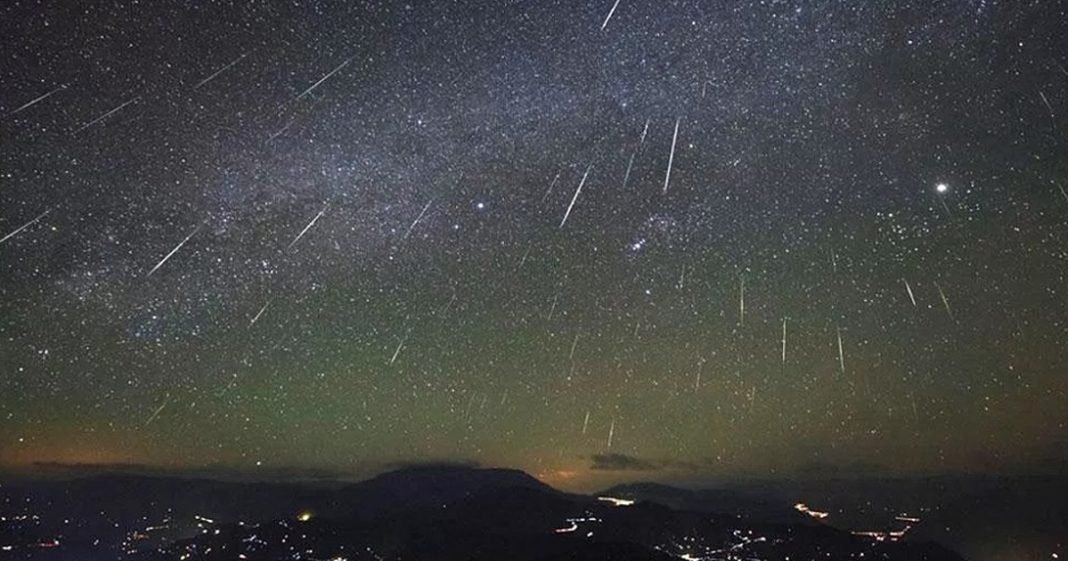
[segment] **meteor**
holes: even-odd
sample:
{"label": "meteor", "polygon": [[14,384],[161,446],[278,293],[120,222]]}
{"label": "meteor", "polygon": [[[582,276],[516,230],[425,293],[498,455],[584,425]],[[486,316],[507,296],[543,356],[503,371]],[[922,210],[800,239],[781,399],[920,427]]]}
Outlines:
{"label": "meteor", "polygon": [[117,107],[107,112],[93,120],[74,130],[72,134],[76,134],[103,120],[112,115],[118,112],[127,106],[139,100],[141,96],[137,96],[123,103]]}
{"label": "meteor", "polygon": [[841,331],[839,327],[836,327],[837,341],[838,351],[841,373],[845,373],[844,355]]}
{"label": "meteor", "polygon": [[423,217],[431,205],[434,199],[432,199],[426,203],[422,210],[410,226],[406,232],[402,239],[407,239],[411,233],[414,228]]}
{"label": "meteor", "polygon": [[602,32],[605,29],[617,8],[621,0],[616,0],[604,21],[601,28]]}
{"label": "meteor", "polygon": [[146,275],[146,277],[150,276],[164,264],[192,238],[200,229],[203,224],[199,225],[176,246],[157,263]]}
{"label": "meteor", "polygon": [[26,103],[12,111],[7,115],[12,116],[44,100],[67,87],[68,85],[64,84]]}
{"label": "meteor", "polygon": [[256,323],[267,309],[270,303],[270,300],[263,305],[255,315],[250,322],[250,327]]}
{"label": "meteor", "polygon": [[320,85],[350,63],[353,57],[346,60],[337,67],[328,73],[296,97],[297,101],[313,91]]}
{"label": "meteor", "polygon": [[325,212],[329,203],[327,203],[319,212],[305,227],[293,240],[287,247],[287,250],[293,247],[305,234],[308,230],[312,228]]}
{"label": "meteor", "polygon": [[680,122],[678,118],[675,125],[671,150],[664,183],[663,192],[666,194],[668,190],[676,145]]}
{"label": "meteor", "polygon": [[31,226],[40,220],[45,216],[50,213],[52,209],[51,208],[46,210],[28,222],[11,232],[6,235],[2,238],[0,238],[0,244],[4,243],[4,242],[18,234],[27,228]]}
{"label": "meteor", "polygon": [[192,89],[195,91],[215,78],[245,58],[250,53],[244,53],[237,58],[220,69],[197,83]]}
{"label": "meteor", "polygon": [[589,173],[592,168],[592,163],[591,163],[584,174],[582,179],[575,192],[571,201],[559,226],[559,228],[563,228],[581,191],[583,186],[587,179]]}
{"label": "meteor", "polygon": [[909,297],[914,307],[917,305],[913,292],[907,280],[906,279],[902,279],[904,283]]}

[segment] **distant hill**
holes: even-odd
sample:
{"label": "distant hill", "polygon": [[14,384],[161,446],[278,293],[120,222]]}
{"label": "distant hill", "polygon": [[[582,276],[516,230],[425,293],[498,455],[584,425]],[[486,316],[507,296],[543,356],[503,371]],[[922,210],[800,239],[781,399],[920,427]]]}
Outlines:
{"label": "distant hill", "polygon": [[480,469],[465,467],[440,466],[406,468],[381,474],[368,480],[350,485],[327,494],[318,503],[318,507],[330,515],[361,519],[376,518],[402,512],[432,509],[485,493],[497,493],[512,489],[529,489],[548,494],[563,494],[522,471],[507,469]]}

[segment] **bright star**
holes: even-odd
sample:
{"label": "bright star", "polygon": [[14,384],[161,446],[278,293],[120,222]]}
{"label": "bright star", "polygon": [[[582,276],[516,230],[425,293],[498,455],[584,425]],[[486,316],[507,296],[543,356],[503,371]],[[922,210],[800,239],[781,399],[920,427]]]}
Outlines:
{"label": "bright star", "polygon": [[940,183],[936,185],[936,191],[939,193],[945,193],[947,192],[949,188],[947,184],[943,183]]}

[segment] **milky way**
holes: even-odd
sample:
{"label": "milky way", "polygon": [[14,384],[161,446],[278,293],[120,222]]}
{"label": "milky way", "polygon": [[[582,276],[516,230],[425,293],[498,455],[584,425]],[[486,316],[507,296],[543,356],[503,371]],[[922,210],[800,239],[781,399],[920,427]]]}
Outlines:
{"label": "milky way", "polygon": [[181,469],[220,466],[245,472],[303,469],[362,475],[398,462],[457,461],[519,467],[565,486],[620,477],[681,478],[864,469],[899,473],[971,470],[1034,471],[1065,462],[1068,230],[1066,12],[1057,2],[937,1],[856,2],[570,1],[267,4],[247,7],[6,2],[0,17],[0,464],[128,463]]}

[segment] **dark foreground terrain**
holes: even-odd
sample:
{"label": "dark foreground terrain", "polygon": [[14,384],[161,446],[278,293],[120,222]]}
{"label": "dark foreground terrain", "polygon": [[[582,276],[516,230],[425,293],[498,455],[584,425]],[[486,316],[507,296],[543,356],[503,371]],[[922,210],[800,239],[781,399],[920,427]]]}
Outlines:
{"label": "dark foreground terrain", "polygon": [[[255,484],[122,475],[62,481],[13,483],[1,488],[0,558],[89,561],[98,559],[181,560],[438,560],[667,559],[740,560],[863,559],[942,561],[962,558],[934,543],[909,540],[881,540],[836,529],[788,505],[775,507],[722,502],[735,511],[717,513],[701,504],[692,509],[667,506],[668,500],[657,502],[562,493],[519,471],[437,467],[400,470],[352,485]],[[624,495],[641,489],[619,489]]]}

